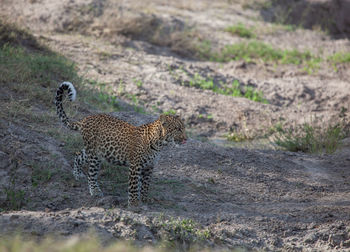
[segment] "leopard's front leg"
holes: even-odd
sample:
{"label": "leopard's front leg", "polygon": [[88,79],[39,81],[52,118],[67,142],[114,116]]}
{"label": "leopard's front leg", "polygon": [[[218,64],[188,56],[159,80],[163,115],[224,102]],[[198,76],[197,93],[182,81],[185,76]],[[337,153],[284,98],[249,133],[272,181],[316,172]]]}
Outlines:
{"label": "leopard's front leg", "polygon": [[136,206],[138,205],[139,197],[139,183],[142,166],[140,162],[133,162],[135,163],[130,163],[129,172],[129,177],[128,196],[128,206]]}

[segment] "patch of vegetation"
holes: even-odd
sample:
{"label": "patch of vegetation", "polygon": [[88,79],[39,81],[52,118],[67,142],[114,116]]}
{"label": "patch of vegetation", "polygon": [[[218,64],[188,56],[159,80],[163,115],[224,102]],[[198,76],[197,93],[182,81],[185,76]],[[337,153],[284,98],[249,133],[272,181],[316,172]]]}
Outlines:
{"label": "patch of vegetation", "polygon": [[308,153],[322,153],[324,152],[328,154],[334,153],[339,146],[340,145],[340,141],[349,135],[349,124],[343,116],[340,121],[335,123],[330,123],[325,126],[319,126],[315,123],[306,123],[292,127],[286,128],[279,128],[278,133],[275,137],[274,143],[289,151],[296,152],[300,151]]}
{"label": "patch of vegetation", "polygon": [[163,228],[166,232],[162,238],[167,241],[168,245],[171,245],[171,242],[173,242],[173,247],[179,244],[188,244],[200,242],[205,240],[210,237],[210,233],[208,230],[204,230],[200,229],[198,224],[196,224],[193,220],[189,219],[177,219],[173,218],[166,220],[161,217],[160,222],[161,228]]}
{"label": "patch of vegetation", "polygon": [[25,87],[28,88],[29,84],[33,84],[38,85],[44,88],[52,85],[56,86],[59,81],[69,80],[73,82],[79,80],[74,63],[61,56],[56,54],[28,53],[23,49],[18,47],[14,47],[8,44],[4,44],[0,49],[0,82],[5,83],[26,83]]}
{"label": "patch of vegetation", "polygon": [[83,83],[86,84],[83,89],[83,96],[87,98],[88,103],[93,104],[94,104],[102,110],[107,112],[118,111],[120,110],[120,107],[118,103],[117,97],[116,95],[112,95],[113,93],[112,87],[106,83],[99,82],[94,80],[87,80]]}
{"label": "patch of vegetation", "polygon": [[38,43],[34,36],[22,29],[13,24],[8,23],[2,19],[0,17],[0,47],[1,47],[5,44],[9,44],[15,47],[22,47],[27,49],[28,50],[43,51],[47,51],[47,48],[46,48]]}
{"label": "patch of vegetation", "polygon": [[291,32],[296,30],[297,28],[298,27],[292,24],[286,24],[284,25],[280,25],[280,26],[283,30]]}
{"label": "patch of vegetation", "polygon": [[162,113],[165,115],[175,115],[176,113],[177,112],[173,109],[171,109]]}
{"label": "patch of vegetation", "polygon": [[70,153],[74,153],[78,151],[80,151],[83,146],[83,140],[80,134],[78,134],[75,132],[70,131],[62,132],[62,129],[56,128],[51,128],[44,132],[51,136],[60,141],[62,141],[63,147]]}
{"label": "patch of vegetation", "polygon": [[243,131],[233,131],[226,135],[226,139],[229,141],[237,142],[241,142],[248,141],[253,139],[255,138],[251,136]]}
{"label": "patch of vegetation", "polygon": [[225,30],[226,31],[234,35],[236,35],[245,38],[256,38],[256,35],[252,32],[252,28],[249,28],[245,27],[245,25],[241,23],[239,23],[239,24],[227,27]]}
{"label": "patch of vegetation", "polygon": [[48,163],[50,164],[45,163],[45,165],[37,163],[34,163],[31,165],[32,169],[32,174],[31,178],[32,186],[35,187],[36,187],[41,184],[44,184],[50,181],[55,172],[51,168],[55,165],[52,163]]}
{"label": "patch of vegetation", "polygon": [[10,183],[9,185],[2,188],[4,193],[6,197],[4,202],[2,202],[0,206],[0,210],[4,209],[5,210],[20,210],[22,206],[24,206],[27,201],[26,197],[26,194],[24,190],[18,188],[18,184],[16,182],[16,178],[14,174],[11,174]]}
{"label": "patch of vegetation", "polygon": [[137,80],[135,79],[133,80],[136,85],[138,88],[142,88],[143,84],[144,83],[140,80]]}
{"label": "patch of vegetation", "polygon": [[252,40],[254,41],[243,42],[227,45],[219,51],[214,51],[211,46],[210,42],[205,43],[205,47],[197,47],[198,54],[200,55],[200,59],[205,60],[220,62],[226,62],[239,60],[243,60],[249,62],[260,60],[265,62],[269,62],[283,64],[287,64],[300,65],[304,66],[304,70],[311,74],[319,68],[320,61],[322,63],[322,58],[314,56],[310,51],[301,52],[295,49],[291,50],[285,50],[273,48],[272,46],[260,41]]}
{"label": "patch of vegetation", "polygon": [[21,208],[25,203],[26,202],[25,197],[25,191],[20,189],[13,189],[5,188],[4,190],[6,195],[5,204],[5,209],[8,210],[20,210]]}
{"label": "patch of vegetation", "polygon": [[[220,86],[214,84],[214,80],[211,78],[204,78],[196,72],[188,82],[189,87],[194,87],[206,90],[210,90],[217,93],[229,96],[238,97],[243,97],[256,102],[261,102],[267,104],[268,102],[263,96],[262,92],[257,90],[250,86],[245,86],[241,88],[241,86],[238,80],[234,80],[232,84],[228,85],[220,82]],[[182,82],[185,86],[186,82]]]}
{"label": "patch of vegetation", "polygon": [[198,118],[204,118],[209,120],[213,119],[213,115],[211,114],[205,115],[207,114],[200,114],[199,113]]}
{"label": "patch of vegetation", "polygon": [[349,63],[350,61],[350,53],[348,52],[349,53],[342,52],[338,52],[334,54],[328,58],[331,62],[336,64],[339,63]]}
{"label": "patch of vegetation", "polygon": [[[24,49],[6,44],[0,47],[0,82],[10,94],[7,98],[2,101],[3,106],[7,106],[9,114],[3,111],[0,111],[5,117],[14,120],[22,120],[36,124],[52,123],[52,118],[56,117],[55,112],[55,108],[52,103],[56,88],[61,81],[69,79],[80,85],[80,78],[78,77],[74,63],[57,54],[46,52],[48,53],[31,52]],[[16,99],[12,99],[12,93],[16,93]]]}
{"label": "patch of vegetation", "polygon": [[101,60],[105,60],[110,58],[114,55],[112,53],[102,50],[98,50],[96,53],[99,57]]}
{"label": "patch of vegetation", "polygon": [[340,52],[338,52],[332,55],[333,56],[328,57],[328,60],[332,65],[335,71],[338,71],[338,69],[337,65],[341,64],[350,63],[350,53]]}
{"label": "patch of vegetation", "polygon": [[319,67],[319,63],[323,60],[321,58],[313,56],[309,51],[304,52],[300,52],[296,49],[292,50],[286,50],[276,49],[269,45],[259,41],[249,41],[225,46],[220,52],[213,55],[212,57],[215,61],[222,62],[227,62],[233,60],[243,60],[249,62],[256,60],[261,60],[265,62],[274,62],[282,64],[286,64],[303,65],[305,70],[311,73]]}
{"label": "patch of vegetation", "polygon": [[230,85],[232,86],[224,85],[223,84],[223,88],[219,88],[215,91],[218,93],[238,97],[243,97],[256,102],[260,102],[266,104],[269,102],[263,97],[263,93],[262,92],[255,89],[251,86],[244,86],[241,90],[240,83],[236,80]]}
{"label": "patch of vegetation", "polygon": [[[35,44],[35,48],[42,48],[32,36],[10,25],[5,25],[0,22],[0,83],[4,83],[9,89],[15,92],[19,97],[15,100],[20,100],[22,104],[19,104],[20,110],[14,111],[15,106],[14,102],[11,102],[12,111],[14,116],[21,114],[26,114],[26,119],[31,118],[31,121],[37,122],[37,119],[44,120],[40,112],[39,114],[32,111],[35,105],[39,103],[42,111],[42,105],[45,105],[50,111],[50,118],[52,118],[51,112],[55,109],[52,104],[52,100],[56,89],[61,82],[68,80],[74,84],[78,91],[78,100],[80,96],[89,103],[105,111],[114,111],[119,109],[116,97],[110,94],[111,93],[110,87],[105,84],[90,80],[84,81],[78,76],[75,63],[56,53],[52,52],[47,49],[37,50],[27,50],[28,42],[30,46]],[[5,31],[11,31],[11,36],[3,32]],[[75,111],[79,103],[75,103]],[[68,111],[72,105],[66,107]],[[21,99],[23,95],[26,99]]]}
{"label": "patch of vegetation", "polygon": [[221,52],[217,55],[216,60],[222,62],[227,62],[231,60],[242,60],[251,61],[254,59],[260,59],[266,62],[271,62],[275,61],[284,64],[294,64],[298,65],[310,59],[314,56],[309,52],[300,52],[296,50],[286,50],[276,49],[269,45],[259,41],[250,41],[248,42],[243,42],[226,46]]}
{"label": "patch of vegetation", "polygon": [[212,44],[210,40],[205,39],[203,40],[197,40],[197,41],[194,45],[193,49],[191,50],[195,51],[193,53],[195,59],[205,60],[209,60],[214,61],[212,50]]}
{"label": "patch of vegetation", "polygon": [[124,96],[130,100],[131,100],[131,101],[133,105],[134,111],[138,113],[145,114],[146,112],[143,107],[143,106],[140,105],[141,103],[137,96],[137,95],[129,93],[125,93]]}

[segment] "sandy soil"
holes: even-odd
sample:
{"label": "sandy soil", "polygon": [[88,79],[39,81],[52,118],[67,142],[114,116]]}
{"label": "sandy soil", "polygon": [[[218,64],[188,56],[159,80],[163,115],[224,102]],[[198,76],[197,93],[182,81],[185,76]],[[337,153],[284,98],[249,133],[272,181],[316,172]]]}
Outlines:
{"label": "sandy soil", "polygon": [[[0,212],[1,234],[21,229],[28,234],[42,236],[52,232],[67,236],[86,233],[92,226],[105,242],[119,238],[137,240],[140,244],[157,242],[161,237],[162,227],[158,222],[158,216],[189,218],[211,233],[206,245],[216,248],[233,248],[239,246],[250,249],[283,250],[346,250],[350,248],[349,226],[350,222],[350,164],[348,140],[344,140],[344,146],[334,154],[317,156],[271,149],[227,147],[212,143],[233,129],[241,129],[252,135],[264,134],[268,128],[283,120],[287,126],[302,122],[316,116],[326,122],[337,117],[342,108],[349,109],[349,67],[340,67],[338,72],[323,63],[316,74],[310,75],[297,66],[239,62],[217,63],[189,59],[179,56],[171,47],[155,45],[119,30],[118,23],[132,21],[144,15],[155,17],[163,22],[165,27],[195,26],[202,33],[214,40],[218,47],[241,40],[222,31],[227,26],[241,22],[256,27],[259,39],[282,49],[309,50],[327,56],[337,51],[350,51],[350,42],[346,39],[335,40],[321,32],[300,29],[288,31],[259,19],[259,11],[243,8],[239,1],[233,3],[202,1],[177,1],[167,5],[154,1],[137,5],[134,1],[55,1],[5,1],[0,8],[2,15],[27,27],[45,44],[77,62],[80,72],[85,78],[104,82],[117,95],[122,108],[129,112],[115,112],[114,115],[138,125],[153,120],[156,114],[173,109],[184,118],[191,138],[186,145],[170,149],[165,149],[155,170],[151,193],[154,201],[134,211],[126,208],[126,169],[119,168],[114,175],[121,178],[117,186],[110,183],[110,173],[101,173],[102,189],[108,195],[101,199],[93,199],[88,194],[86,181],[75,182],[71,175],[72,156],[63,149],[64,142],[48,135],[42,135],[22,122],[10,123],[0,118],[0,147],[1,185],[10,185],[11,173],[14,169],[25,190],[30,191],[30,198],[20,211]],[[252,86],[262,91],[270,104],[257,103],[243,98],[235,98],[181,85],[181,81],[196,73],[229,83],[236,79],[242,84]],[[54,153],[55,170],[50,183],[37,190],[30,190],[28,160],[34,159],[44,164],[50,162]],[[126,94],[136,95],[139,105],[152,115],[143,115],[132,111],[132,101]],[[65,173],[65,180],[54,182]],[[134,83],[138,80],[143,81],[140,88]],[[67,131],[61,128],[60,135]]]}

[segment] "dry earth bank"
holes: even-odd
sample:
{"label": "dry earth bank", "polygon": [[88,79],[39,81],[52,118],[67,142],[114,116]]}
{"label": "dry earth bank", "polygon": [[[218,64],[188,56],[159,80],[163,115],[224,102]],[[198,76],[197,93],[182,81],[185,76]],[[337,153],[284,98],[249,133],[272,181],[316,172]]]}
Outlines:
{"label": "dry earth bank", "polygon": [[[326,57],[337,51],[349,51],[349,41],[345,39],[335,40],[319,32],[299,29],[290,31],[261,20],[256,10],[243,8],[239,1],[210,3],[206,1],[172,2],[167,5],[154,1],[138,5],[131,1],[59,1],[4,1],[0,8],[1,15],[12,21],[17,21],[32,31],[41,43],[75,61],[80,75],[89,80],[88,91],[78,84],[78,105],[68,104],[70,114],[75,118],[97,111],[92,106],[116,96],[108,110],[121,110],[113,114],[137,125],[156,119],[153,114],[175,111],[185,118],[189,134],[193,136],[187,144],[173,149],[165,149],[155,170],[151,193],[153,202],[134,210],[126,209],[126,193],[127,172],[124,167],[113,167],[105,164],[101,175],[102,189],[107,196],[100,199],[91,198],[88,193],[86,182],[75,182],[70,174],[74,152],[81,149],[80,137],[61,127],[48,96],[54,93],[55,82],[66,76],[61,76],[38,88],[40,95],[36,96],[13,83],[2,83],[0,129],[1,205],[20,209],[1,211],[0,216],[1,236],[20,230],[32,236],[42,237],[48,234],[58,234],[63,237],[85,233],[92,227],[104,242],[125,239],[135,240],[137,244],[156,244],[161,240],[168,240],[179,249],[188,249],[191,244],[198,242],[208,248],[237,248],[276,250],[345,250],[350,248],[349,225],[349,174],[349,147],[346,139],[342,148],[332,155],[312,155],[256,148],[245,149],[219,146],[195,139],[202,137],[218,138],[231,130],[240,130],[252,135],[261,135],[281,121],[288,125],[302,122],[316,115],[324,122],[337,117],[342,108],[349,109],[349,64],[339,65],[337,72],[324,61],[313,75],[307,74],[301,66],[279,64],[260,61],[251,62],[237,61],[222,63],[198,60],[198,55],[192,54],[194,46],[180,35],[185,31],[189,39],[210,39],[214,49],[244,40],[226,33],[223,28],[240,22],[256,27],[258,39],[282,49],[308,50]],[[204,90],[186,85],[196,73],[218,82],[231,83],[238,79],[243,86],[251,86],[262,91],[269,103],[265,104]],[[100,99],[93,103],[85,97],[96,89],[104,92],[92,94]],[[180,54],[181,45],[187,45]]]}

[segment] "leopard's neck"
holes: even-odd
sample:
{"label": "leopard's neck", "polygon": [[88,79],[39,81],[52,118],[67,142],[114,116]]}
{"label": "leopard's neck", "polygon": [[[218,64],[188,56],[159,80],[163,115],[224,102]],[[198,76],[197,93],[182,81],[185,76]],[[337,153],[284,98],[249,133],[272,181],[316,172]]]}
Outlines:
{"label": "leopard's neck", "polygon": [[144,138],[149,144],[152,150],[159,151],[163,144],[165,133],[160,121],[159,120],[146,124],[140,126],[140,129]]}

